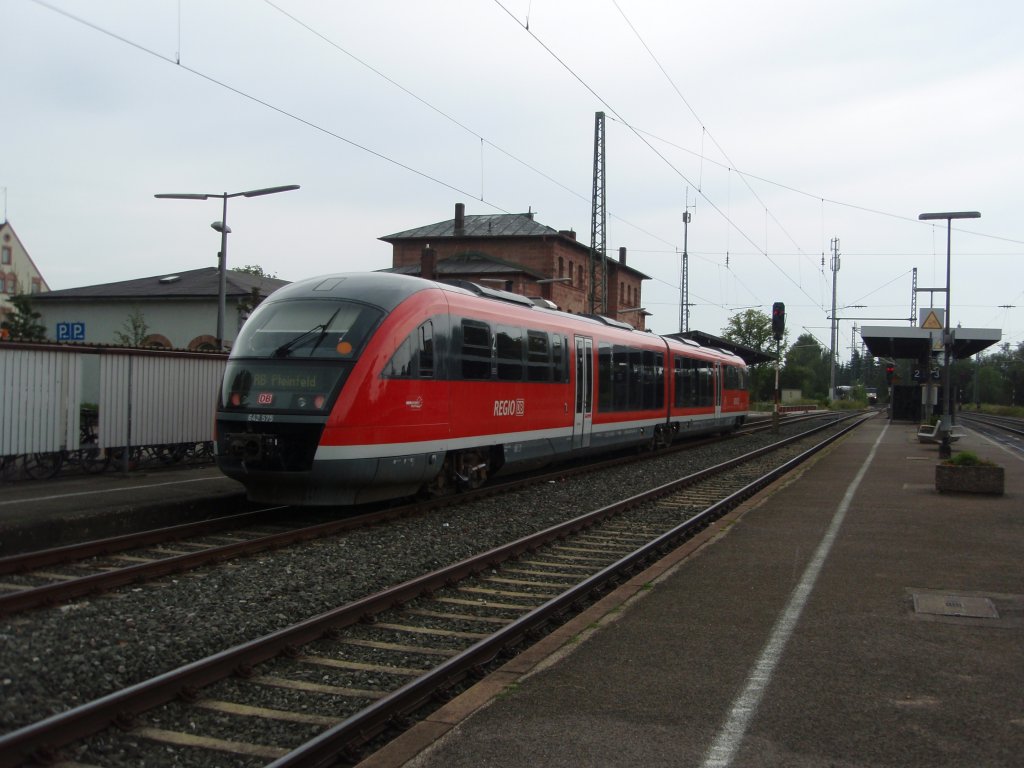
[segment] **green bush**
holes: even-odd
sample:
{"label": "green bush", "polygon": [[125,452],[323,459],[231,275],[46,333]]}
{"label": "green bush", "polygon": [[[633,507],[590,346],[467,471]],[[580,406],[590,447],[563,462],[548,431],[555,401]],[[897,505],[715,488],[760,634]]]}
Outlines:
{"label": "green bush", "polygon": [[961,451],[952,456],[947,463],[957,466],[972,466],[993,465],[993,462],[980,458],[974,453],[970,451]]}

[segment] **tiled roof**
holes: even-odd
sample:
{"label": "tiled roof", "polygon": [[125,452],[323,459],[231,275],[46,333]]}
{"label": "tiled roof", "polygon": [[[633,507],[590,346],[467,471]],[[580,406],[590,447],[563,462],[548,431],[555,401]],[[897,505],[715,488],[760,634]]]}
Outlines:
{"label": "tiled roof", "polygon": [[[500,275],[525,274],[537,279],[544,279],[546,275],[519,264],[501,260],[478,253],[468,253],[438,260],[436,270],[439,279],[472,274],[491,274]],[[418,276],[421,272],[421,263],[381,270],[379,271]]]}
{"label": "tiled roof", "polygon": [[[530,214],[494,214],[492,215],[466,215],[464,218],[465,226],[459,237],[520,237],[557,236],[560,232],[550,227],[537,223]],[[412,239],[455,237],[455,219],[441,222],[412,229],[378,238],[386,242],[397,240]]]}
{"label": "tiled roof", "polygon": [[[46,292],[33,296],[33,302],[63,300],[129,299],[205,298],[216,297],[219,292],[219,274],[216,266],[192,270],[167,273],[151,277]],[[266,296],[276,289],[288,284],[288,281],[272,278],[262,278],[248,273],[227,270],[225,282],[226,295],[230,297],[250,296],[253,288],[258,288],[261,295]]]}

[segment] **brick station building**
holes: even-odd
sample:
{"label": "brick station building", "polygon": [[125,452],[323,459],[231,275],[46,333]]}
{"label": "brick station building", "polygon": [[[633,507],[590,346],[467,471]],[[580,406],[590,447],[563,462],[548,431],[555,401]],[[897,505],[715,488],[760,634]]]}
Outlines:
{"label": "brick station building", "polygon": [[[393,267],[388,271],[441,280],[465,280],[552,302],[558,309],[583,315],[589,311],[590,285],[590,247],[577,241],[575,231],[556,230],[535,221],[533,213],[515,214],[465,215],[465,204],[457,203],[453,219],[400,232],[379,238],[393,247]],[[626,265],[626,249],[620,248],[618,260],[608,258],[608,316],[643,330],[647,311],[642,309],[641,284],[648,276]]]}

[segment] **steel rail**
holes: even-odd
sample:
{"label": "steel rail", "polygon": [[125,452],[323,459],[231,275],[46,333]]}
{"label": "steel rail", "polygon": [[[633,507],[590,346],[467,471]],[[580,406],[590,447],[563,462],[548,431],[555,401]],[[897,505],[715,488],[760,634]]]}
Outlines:
{"label": "steel rail", "polygon": [[1022,424],[1021,420],[1008,417],[999,417],[986,414],[964,413],[958,413],[958,418],[965,423],[972,423],[992,427],[1015,435],[1024,436],[1024,429],[1020,428]]}
{"label": "steel rail", "polygon": [[127,550],[141,548],[193,536],[216,532],[232,527],[256,522],[281,508],[275,507],[202,520],[66,545],[49,549],[32,551],[0,557],[0,575],[23,572],[37,568],[70,562],[91,557],[109,555]]}
{"label": "steel rail", "polygon": [[[583,530],[618,513],[669,494],[834,425],[838,420],[591,512],[340,607],[115,692],[0,737],[0,768],[19,765],[32,758],[47,759],[63,746],[114,725],[129,722],[134,715],[191,693],[235,673],[245,673],[252,667],[379,613],[440,589],[579,530]],[[382,729],[395,713],[415,709],[439,679],[448,681],[453,673],[461,675],[493,653],[498,641],[484,640],[457,657],[461,664],[447,663],[424,677],[432,684],[416,681],[394,692],[361,714],[349,719],[309,743],[318,754],[324,740],[334,745],[372,737],[369,730]],[[593,577],[567,594],[551,602],[562,610],[594,589]],[[539,622],[536,616],[529,623],[519,619],[500,635],[507,646],[510,638],[519,638]],[[709,524],[713,519],[706,510],[675,530],[692,534]],[[800,461],[795,459],[743,489],[758,489]],[[857,422],[797,458],[802,460],[863,422]],[[620,561],[638,562],[657,549],[653,543]],[[664,547],[669,533],[654,541]],[[555,612],[553,606],[543,614],[547,618]],[[725,509],[722,501],[709,509]],[[382,708],[381,702],[391,702],[391,709]]]}

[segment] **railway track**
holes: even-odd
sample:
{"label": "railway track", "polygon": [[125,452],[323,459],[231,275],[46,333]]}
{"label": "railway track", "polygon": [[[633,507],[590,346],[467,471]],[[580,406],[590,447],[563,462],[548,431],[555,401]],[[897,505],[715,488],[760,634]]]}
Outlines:
{"label": "railway track", "polygon": [[228,759],[237,765],[325,765],[357,757],[364,744],[408,723],[408,719],[482,674],[505,652],[512,652],[694,534],[863,420],[848,425],[827,429],[828,437],[801,435],[580,516],[219,653],[0,737],[0,766],[15,765],[33,757],[52,757],[69,744],[76,760],[96,765],[157,764],[172,750],[186,765],[213,765]]}
{"label": "railway track", "polygon": [[[381,508],[348,517],[305,525],[285,517],[293,508],[275,507],[252,512],[0,558],[0,617],[43,606],[52,606],[83,597],[190,571],[209,565],[335,535],[410,516],[426,514],[441,505],[468,503],[486,496],[581,473],[593,472],[639,460],[635,454],[568,467],[493,484],[484,488],[442,499]],[[668,451],[692,450],[707,444],[708,440],[680,442]],[[787,425],[819,420],[820,416],[787,418]],[[744,432],[750,434],[771,429],[770,423],[749,426]]]}
{"label": "railway track", "polygon": [[976,426],[983,426],[990,427],[1002,432],[1024,438],[1024,419],[1009,417],[1003,417],[987,414],[967,412],[960,412],[956,414],[958,420]]}

